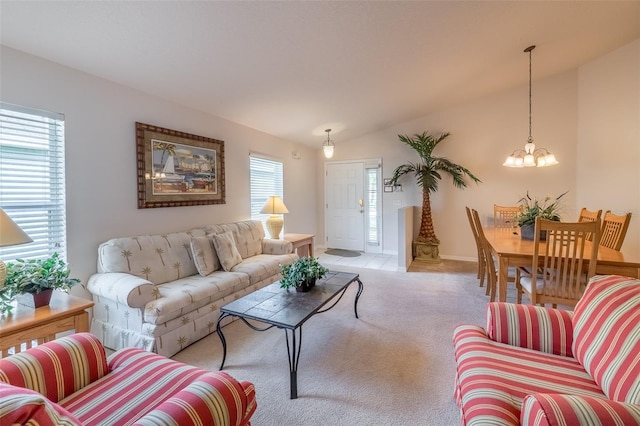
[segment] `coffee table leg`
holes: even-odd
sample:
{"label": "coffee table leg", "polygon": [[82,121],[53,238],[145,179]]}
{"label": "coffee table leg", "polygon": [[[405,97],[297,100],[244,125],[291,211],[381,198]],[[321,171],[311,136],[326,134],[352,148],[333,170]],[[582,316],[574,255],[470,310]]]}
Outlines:
{"label": "coffee table leg", "polygon": [[359,318],[357,310],[357,304],[360,296],[363,291],[363,284],[360,280],[359,278],[355,280],[358,282],[358,290],[355,298],[354,309],[356,318]]}
{"label": "coffee table leg", "polygon": [[[299,328],[291,330],[289,329],[285,329],[285,333],[289,360],[290,372],[290,399],[297,399],[297,372],[300,354],[301,343],[302,341],[302,327],[300,326]],[[291,332],[291,343],[290,341],[289,332]],[[296,329],[297,331],[298,336],[296,336]]]}
{"label": "coffee table leg", "polygon": [[223,369],[226,358],[227,349],[226,340],[222,331],[221,326],[221,322],[224,318],[228,316],[229,315],[225,313],[221,313],[218,320],[216,327],[217,334],[219,335],[223,348],[223,356],[221,365],[219,370]]}

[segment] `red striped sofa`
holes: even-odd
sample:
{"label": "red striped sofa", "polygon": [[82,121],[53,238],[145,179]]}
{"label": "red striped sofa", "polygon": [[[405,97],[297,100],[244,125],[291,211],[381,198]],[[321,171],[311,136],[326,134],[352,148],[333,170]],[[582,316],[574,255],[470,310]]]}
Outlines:
{"label": "red striped sofa", "polygon": [[455,384],[455,398],[460,408],[462,425],[640,425],[640,280],[611,275],[593,277],[573,312],[536,306],[505,303],[489,303],[487,310],[487,329],[470,325],[458,326],[454,333],[455,356],[457,365]]}
{"label": "red striped sofa", "polygon": [[225,372],[212,372],[177,362],[165,357],[136,348],[121,349],[107,358],[104,348],[98,339],[90,333],[78,333],[49,342],[0,360],[0,424],[67,425],[250,425],[250,419],[256,408],[254,385],[248,382],[239,382]]}

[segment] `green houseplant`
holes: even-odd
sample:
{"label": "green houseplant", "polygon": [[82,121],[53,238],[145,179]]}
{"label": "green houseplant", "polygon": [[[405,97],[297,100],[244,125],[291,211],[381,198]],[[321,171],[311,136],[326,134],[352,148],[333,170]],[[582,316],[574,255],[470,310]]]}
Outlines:
{"label": "green houseplant", "polygon": [[[551,197],[547,196],[541,201],[534,197],[530,197],[528,190],[525,197],[521,198],[518,203],[521,207],[522,211],[516,217],[517,224],[520,226],[521,239],[534,240],[535,222],[536,218],[540,217],[544,219],[555,221],[560,221],[561,198],[569,191],[563,193],[558,196],[551,202]],[[546,235],[541,235],[541,239],[545,239]]]}
{"label": "green houseplant", "polygon": [[443,133],[437,137],[430,135],[426,131],[421,134],[416,134],[412,137],[405,135],[398,135],[399,140],[408,145],[418,153],[420,160],[415,163],[407,163],[397,167],[394,171],[390,184],[395,185],[401,177],[407,174],[414,174],[418,185],[422,190],[422,202],[421,223],[419,233],[413,244],[414,257],[431,262],[440,262],[438,247],[439,242],[434,229],[431,209],[430,194],[438,191],[438,186],[443,174],[449,175],[452,179],[454,186],[461,189],[467,186],[465,176],[477,183],[482,182],[463,166],[454,163],[446,158],[433,155],[433,151],[439,143],[448,137],[450,133]]}
{"label": "green houseplant", "polygon": [[309,256],[305,256],[298,259],[289,265],[280,265],[280,271],[282,275],[280,282],[280,288],[286,288],[295,287],[297,292],[305,292],[315,285],[316,280],[323,277],[329,270],[320,264],[318,258]]}
{"label": "green houseplant", "polygon": [[7,275],[4,287],[0,288],[0,312],[11,310],[10,302],[15,299],[20,303],[33,307],[38,307],[48,304],[53,290],[56,289],[67,292],[75,285],[81,281],[76,278],[70,278],[70,271],[66,262],[60,257],[57,252],[45,259],[33,259],[29,260],[19,259],[7,263]]}

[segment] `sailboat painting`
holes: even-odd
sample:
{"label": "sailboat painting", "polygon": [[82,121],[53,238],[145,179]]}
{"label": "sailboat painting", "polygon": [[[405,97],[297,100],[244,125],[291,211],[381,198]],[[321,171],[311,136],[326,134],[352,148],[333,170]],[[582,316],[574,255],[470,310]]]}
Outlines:
{"label": "sailboat painting", "polygon": [[142,123],[136,123],[136,134],[138,174],[138,208],[189,206],[211,204],[225,204],[224,145],[223,141]]}
{"label": "sailboat painting", "polygon": [[216,151],[187,145],[152,139],[153,165],[153,191],[155,195],[180,193],[216,194],[217,190],[216,179]]}

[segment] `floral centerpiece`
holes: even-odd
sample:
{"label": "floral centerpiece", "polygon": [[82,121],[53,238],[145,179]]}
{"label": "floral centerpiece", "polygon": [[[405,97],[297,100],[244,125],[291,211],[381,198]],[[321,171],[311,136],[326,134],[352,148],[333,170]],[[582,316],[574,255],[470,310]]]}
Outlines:
{"label": "floral centerpiece", "polygon": [[[536,197],[531,197],[527,191],[526,196],[522,198],[518,202],[522,210],[515,218],[521,230],[521,235],[522,239],[534,240],[535,222],[536,218],[540,217],[544,219],[555,221],[560,221],[559,211],[561,207],[561,199],[568,191],[561,194],[554,199],[547,195],[541,202]],[[545,237],[541,235],[541,240]]]}
{"label": "floral centerpiece", "polygon": [[315,284],[316,280],[323,277],[329,270],[320,264],[318,258],[305,256],[298,259],[289,265],[280,265],[280,269],[282,276],[280,283],[281,288],[295,287],[296,291],[303,292],[309,291]]}

